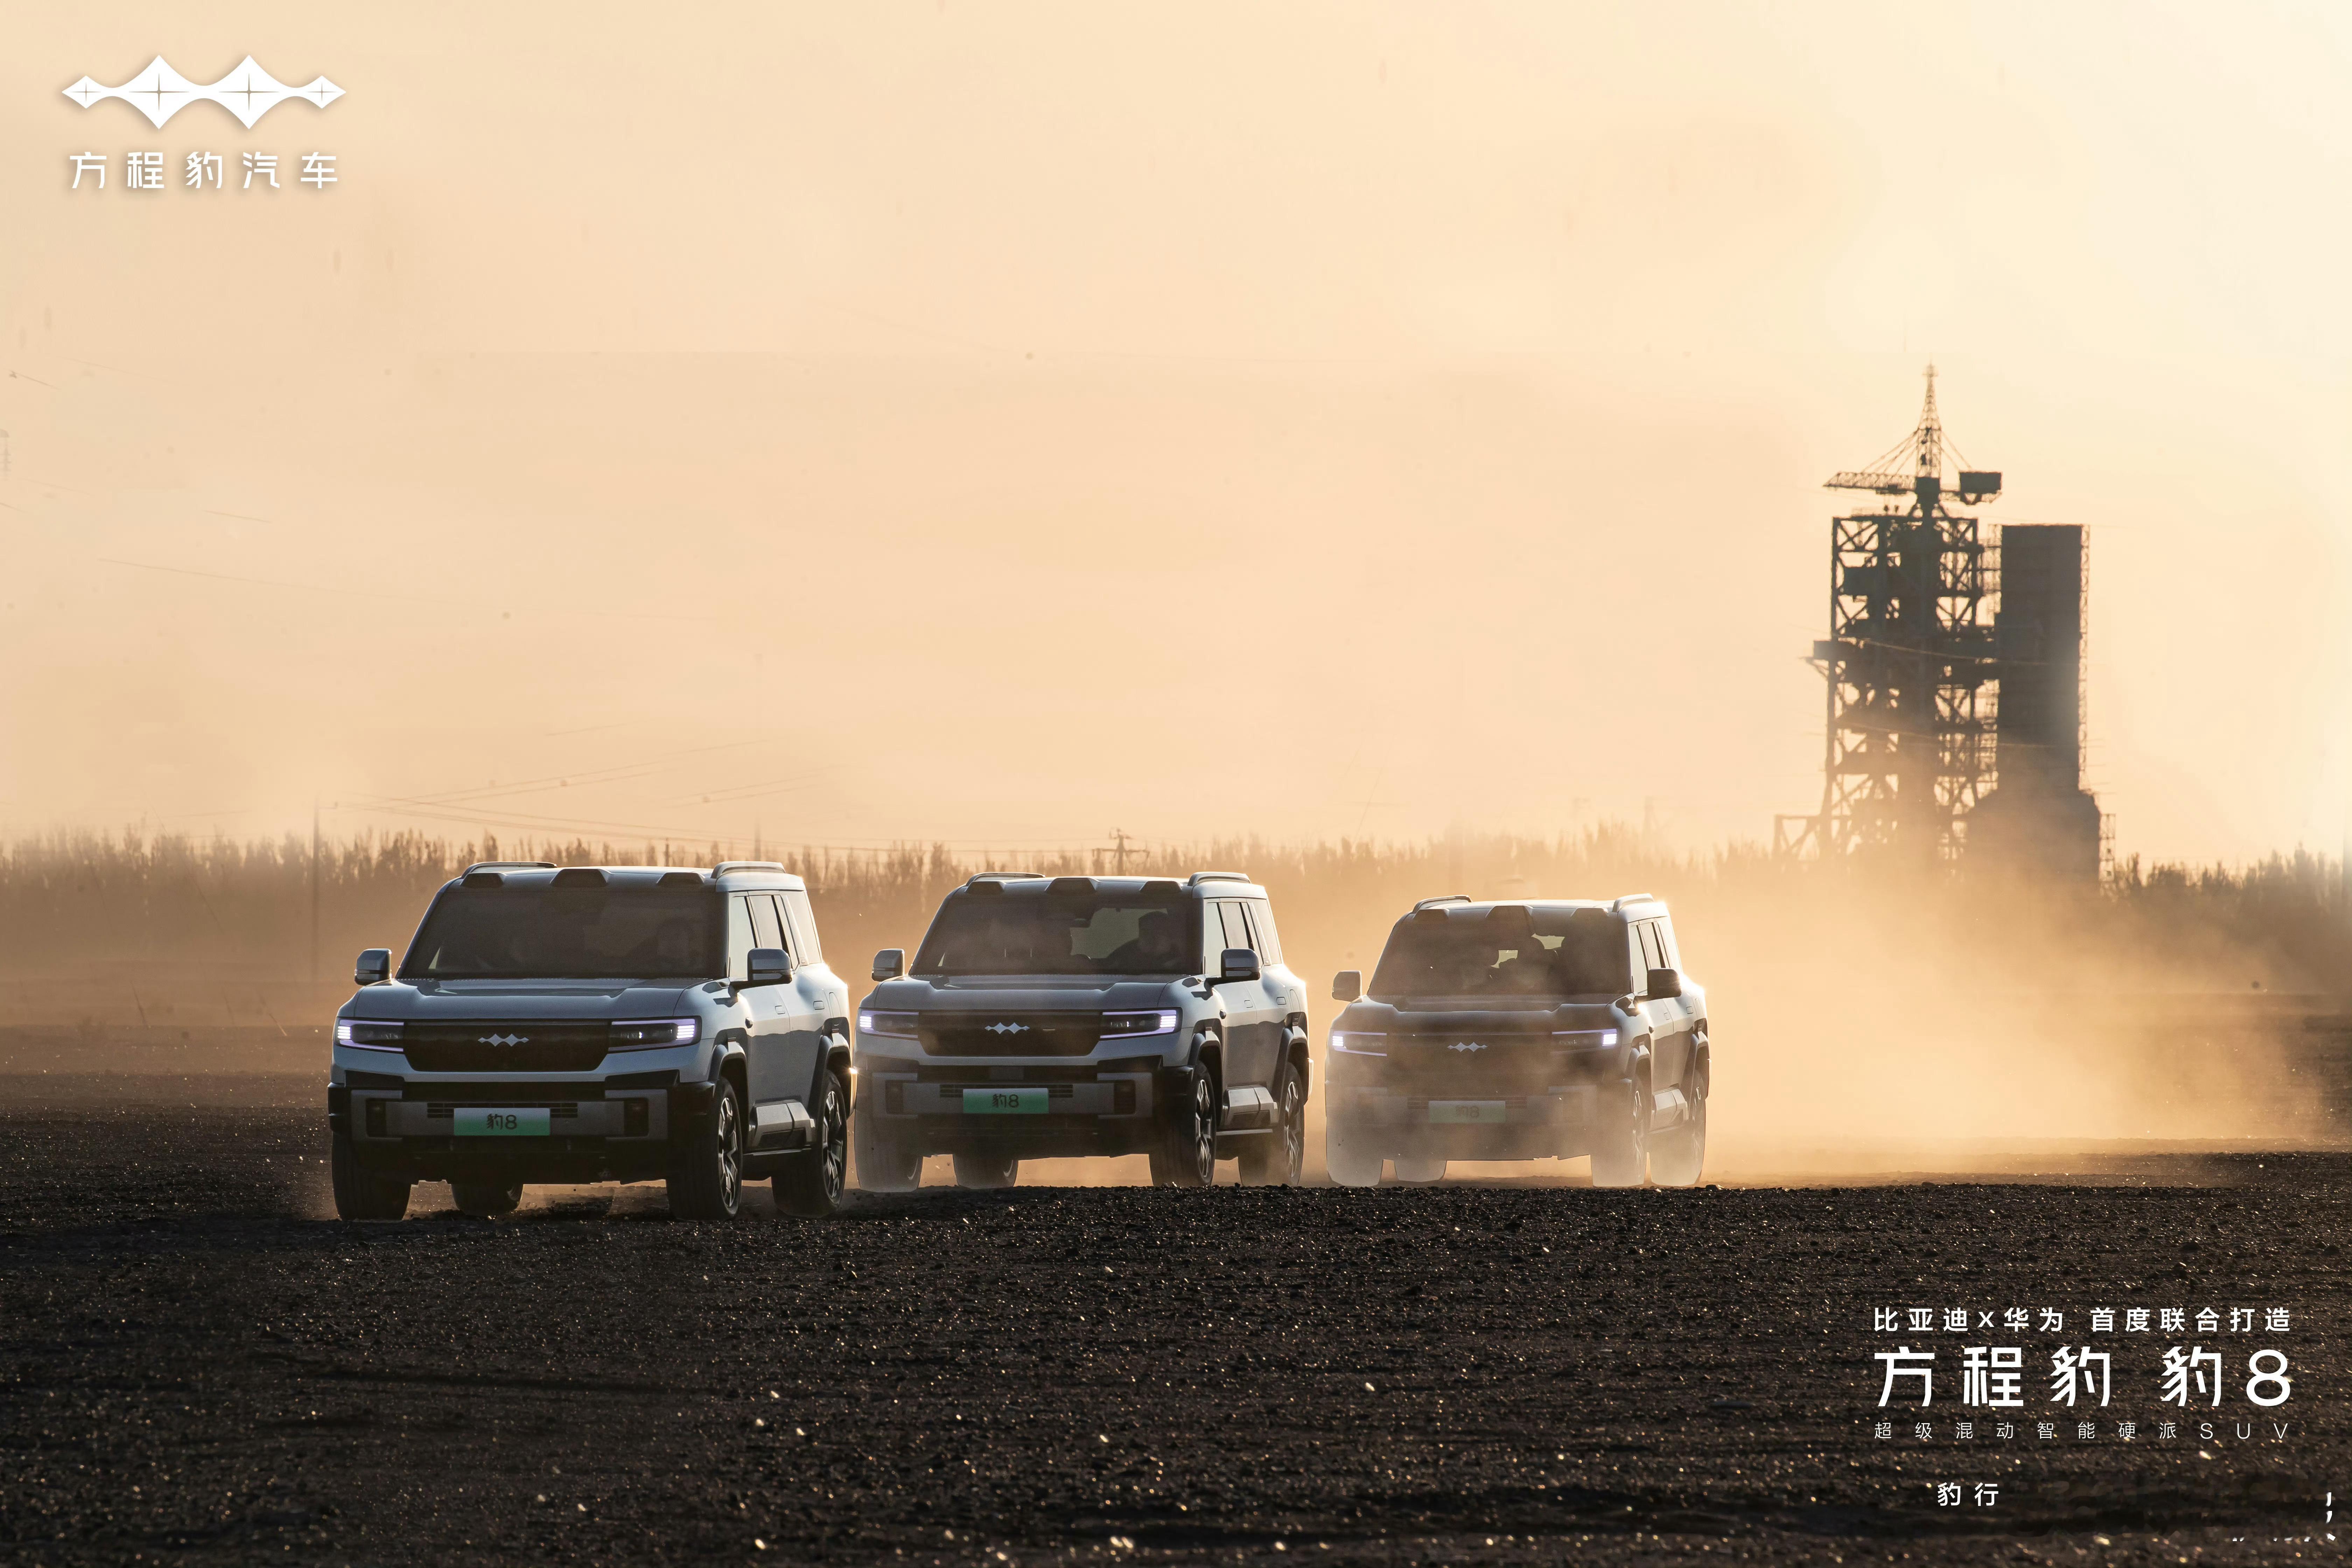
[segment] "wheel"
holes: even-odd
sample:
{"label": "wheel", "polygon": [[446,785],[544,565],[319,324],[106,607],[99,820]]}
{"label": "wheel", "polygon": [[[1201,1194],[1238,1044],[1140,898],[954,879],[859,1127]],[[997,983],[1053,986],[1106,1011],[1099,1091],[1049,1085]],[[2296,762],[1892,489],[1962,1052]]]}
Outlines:
{"label": "wheel", "polygon": [[721,1078],[711,1111],[674,1152],[666,1184],[672,1213],[675,1218],[721,1220],[734,1218],[740,1207],[744,1119],[740,1093],[730,1080]]}
{"label": "wheel", "polygon": [[450,1184],[454,1206],[462,1214],[474,1217],[488,1217],[510,1214],[519,1206],[523,1188],[522,1183],[502,1184],[454,1182]]}
{"label": "wheel", "polygon": [[1601,1187],[1636,1187],[1643,1184],[1647,1167],[1651,1099],[1647,1081],[1636,1079],[1624,1109],[1605,1115],[1598,1142],[1591,1156],[1593,1184]]}
{"label": "wheel", "polygon": [[856,1184],[860,1190],[870,1192],[898,1192],[913,1190],[920,1185],[922,1154],[888,1135],[876,1116],[868,1114],[862,1102],[852,1111],[851,1129]]}
{"label": "wheel", "polygon": [[1394,1160],[1396,1178],[1401,1183],[1415,1184],[1433,1184],[1444,1180],[1448,1162],[1443,1157],[1400,1157]]}
{"label": "wheel", "polygon": [[1326,1124],[1326,1165],[1330,1177],[1337,1185],[1367,1188],[1378,1186],[1381,1176],[1383,1159],[1377,1148],[1369,1144],[1360,1131],[1351,1132],[1336,1118]]}
{"label": "wheel", "polygon": [[1654,1135],[1648,1162],[1652,1182],[1660,1186],[1687,1187],[1696,1184],[1703,1168],[1706,1136],[1706,1098],[1702,1091],[1691,1099],[1689,1118],[1684,1124]]}
{"label": "wheel", "polygon": [[1019,1159],[1012,1155],[955,1153],[952,1157],[955,1180],[960,1187],[981,1189],[1002,1189],[1015,1186]]}
{"label": "wheel", "polygon": [[332,1137],[331,1166],[332,1189],[338,1215],[344,1220],[397,1220],[404,1217],[410,1201],[411,1184],[407,1180],[373,1172],[360,1163],[348,1132],[337,1131]]}
{"label": "wheel", "polygon": [[1205,1064],[1194,1072],[1192,1095],[1168,1131],[1166,1147],[1150,1154],[1152,1184],[1203,1188],[1213,1184],[1218,1090],[1214,1075]]}
{"label": "wheel", "polygon": [[1296,1068],[1286,1068],[1279,1101],[1278,1121],[1273,1137],[1257,1140],[1240,1160],[1240,1179],[1244,1185],[1297,1185],[1301,1178],[1305,1142],[1305,1104]]}
{"label": "wheel", "polygon": [[818,1147],[791,1159],[784,1171],[772,1177],[772,1189],[777,1208],[786,1214],[805,1218],[824,1218],[840,1207],[847,1180],[849,1110],[847,1092],[837,1074],[828,1067],[823,1077],[824,1086],[817,1112]]}

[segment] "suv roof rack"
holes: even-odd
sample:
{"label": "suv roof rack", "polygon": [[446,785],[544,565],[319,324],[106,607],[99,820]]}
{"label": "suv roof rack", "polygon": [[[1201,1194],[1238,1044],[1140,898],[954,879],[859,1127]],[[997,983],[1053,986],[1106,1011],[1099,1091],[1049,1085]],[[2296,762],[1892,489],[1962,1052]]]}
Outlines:
{"label": "suv roof rack", "polygon": [[1185,885],[1194,888],[1204,883],[1217,881],[1228,881],[1248,883],[1254,880],[1248,874],[1232,871],[1203,871],[1192,873]]}
{"label": "suv roof rack", "polygon": [[779,862],[765,860],[720,861],[714,868],[712,874],[714,878],[727,875],[735,871],[760,870],[783,872],[786,868]]}
{"label": "suv roof rack", "polygon": [[1654,896],[1647,892],[1641,892],[1619,896],[1609,907],[1613,911],[1620,910],[1625,904],[1647,901],[1654,901]]}
{"label": "suv roof rack", "polygon": [[468,875],[478,871],[506,868],[555,868],[555,863],[542,860],[490,860],[469,865],[464,873]]}
{"label": "suv roof rack", "polygon": [[1452,894],[1417,901],[1412,908],[1416,911],[1453,903],[1469,903],[1473,901],[1468,895]]}
{"label": "suv roof rack", "polygon": [[1039,873],[1012,871],[982,871],[969,877],[964,886],[968,887],[986,882],[999,883],[1013,880],[1024,880],[1042,879]]}

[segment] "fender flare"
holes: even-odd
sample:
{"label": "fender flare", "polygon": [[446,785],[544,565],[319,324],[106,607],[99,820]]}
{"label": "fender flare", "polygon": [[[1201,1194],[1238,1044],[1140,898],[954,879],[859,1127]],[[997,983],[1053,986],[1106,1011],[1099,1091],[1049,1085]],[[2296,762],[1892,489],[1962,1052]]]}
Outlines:
{"label": "fender flare", "polygon": [[823,1075],[828,1068],[839,1076],[849,1111],[854,1114],[856,1086],[846,1019],[828,1019],[824,1029],[824,1047],[819,1057],[807,1103],[814,1110],[821,1095]]}
{"label": "fender flare", "polygon": [[1286,1027],[1283,1048],[1286,1063],[1297,1076],[1301,1089],[1300,1097],[1302,1104],[1311,1099],[1313,1062],[1311,1037],[1303,1022],[1295,1016]]}

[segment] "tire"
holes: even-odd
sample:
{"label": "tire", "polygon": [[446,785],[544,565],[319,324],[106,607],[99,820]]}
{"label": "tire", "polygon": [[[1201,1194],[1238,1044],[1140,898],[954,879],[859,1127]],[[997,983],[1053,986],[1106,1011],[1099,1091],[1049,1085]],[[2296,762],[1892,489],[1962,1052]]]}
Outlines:
{"label": "tire", "polygon": [[462,1214],[474,1217],[491,1217],[511,1214],[519,1206],[524,1184],[519,1182],[509,1184],[454,1182],[450,1184],[454,1206]]}
{"label": "tire", "polygon": [[859,1190],[877,1193],[911,1191],[920,1186],[922,1154],[887,1134],[876,1118],[867,1114],[862,1103],[852,1112],[851,1131],[856,1184]]}
{"label": "tire", "polygon": [[1366,1145],[1360,1133],[1350,1135],[1342,1122],[1335,1119],[1327,1123],[1326,1142],[1326,1164],[1332,1183],[1346,1187],[1369,1188],[1378,1186],[1382,1173],[1383,1158],[1375,1148]]}
{"label": "tire", "polygon": [[734,1218],[740,1209],[744,1118],[740,1093],[730,1080],[721,1077],[711,1112],[673,1153],[667,1185],[673,1218],[724,1221]]}
{"label": "tire", "polygon": [[1683,1124],[1654,1136],[1650,1152],[1649,1165],[1652,1182],[1658,1186],[1688,1187],[1697,1184],[1704,1165],[1706,1134],[1706,1098],[1701,1093],[1692,1100],[1689,1119]]}
{"label": "tire", "polygon": [[818,1219],[827,1217],[839,1209],[846,1187],[849,1158],[848,1135],[850,1118],[847,1092],[837,1073],[828,1067],[823,1076],[823,1087],[816,1116],[818,1139],[817,1148],[792,1157],[785,1169],[772,1179],[772,1197],[779,1211],[798,1217]]}
{"label": "tire", "polygon": [[348,1132],[337,1131],[332,1136],[331,1166],[332,1188],[337,1215],[344,1220],[399,1220],[404,1216],[411,1197],[411,1184],[408,1180],[372,1171],[360,1163]]}
{"label": "tire", "polygon": [[1596,1187],[1628,1188],[1643,1185],[1649,1159],[1650,1094],[1646,1079],[1635,1079],[1626,1109],[1604,1119],[1599,1142],[1591,1156],[1593,1184]]}
{"label": "tire", "polygon": [[1204,1187],[1213,1185],[1218,1093],[1216,1078],[1205,1063],[1195,1070],[1190,1100],[1168,1128],[1166,1147],[1150,1154],[1151,1179],[1155,1186]]}
{"label": "tire", "polygon": [[1412,1184],[1429,1184],[1443,1182],[1449,1163],[1443,1157],[1400,1157],[1394,1160],[1396,1178],[1400,1183]]}
{"label": "tire", "polygon": [[1019,1162],[1018,1157],[1008,1155],[956,1153],[952,1157],[956,1184],[961,1187],[982,1190],[1010,1189],[1016,1184]]}
{"label": "tire", "polygon": [[1286,1068],[1278,1103],[1278,1121],[1272,1136],[1256,1141],[1240,1158],[1240,1180],[1245,1185],[1298,1185],[1301,1180],[1305,1143],[1305,1102],[1295,1067]]}

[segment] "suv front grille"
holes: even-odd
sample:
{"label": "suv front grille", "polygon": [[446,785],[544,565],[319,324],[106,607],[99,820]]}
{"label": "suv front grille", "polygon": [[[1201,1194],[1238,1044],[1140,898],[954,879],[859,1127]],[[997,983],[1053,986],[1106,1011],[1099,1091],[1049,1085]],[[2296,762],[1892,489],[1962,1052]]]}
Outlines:
{"label": "suv front grille", "polygon": [[919,1021],[919,1037],[927,1055],[957,1057],[1081,1057],[1092,1052],[1100,1037],[1100,1016],[1090,1014],[983,1014],[927,1015]]}
{"label": "suv front grille", "polygon": [[1394,1034],[1388,1038],[1376,1078],[1392,1087],[1446,1096],[1457,1094],[1506,1095],[1540,1091],[1549,1082],[1560,1081],[1568,1059],[1550,1035],[1488,1030]]}
{"label": "suv front grille", "polygon": [[595,1069],[605,1057],[610,1030],[606,1022],[541,1021],[407,1024],[401,1037],[410,1065],[425,1072],[573,1072]]}

